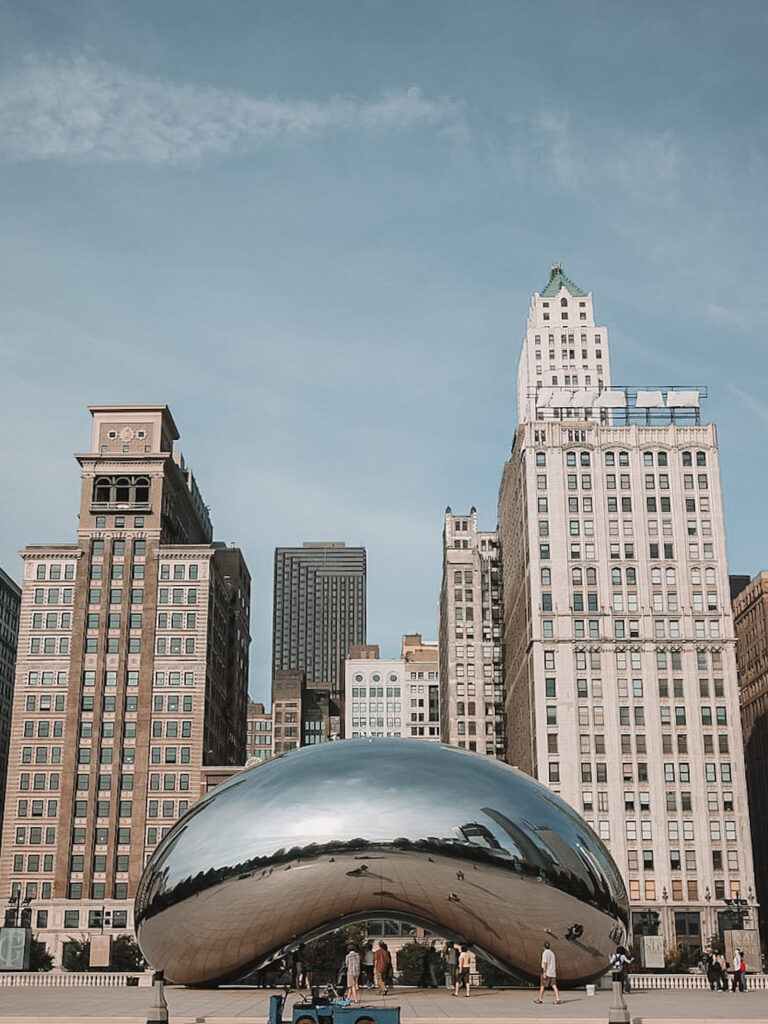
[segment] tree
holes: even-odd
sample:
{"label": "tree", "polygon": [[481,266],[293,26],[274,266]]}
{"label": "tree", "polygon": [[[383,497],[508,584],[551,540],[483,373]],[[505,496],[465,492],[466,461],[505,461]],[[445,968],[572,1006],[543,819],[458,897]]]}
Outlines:
{"label": "tree", "polygon": [[30,961],[29,970],[32,972],[47,972],[52,970],[54,962],[53,955],[49,952],[45,943],[40,941],[32,940],[30,951]]}
{"label": "tree", "polygon": [[425,972],[425,966],[430,940],[414,940],[403,945],[397,953],[398,979],[401,985],[420,986]]}
{"label": "tree", "polygon": [[313,985],[321,985],[331,982],[336,983],[339,969],[347,954],[349,947],[353,946],[357,951],[361,952],[366,936],[366,927],[363,922],[348,925],[308,942],[304,946],[304,962],[313,968]]}
{"label": "tree", "polygon": [[112,942],[111,955],[111,968],[116,971],[143,971],[146,967],[146,963],[138,945],[130,935],[124,934],[115,937]]}
{"label": "tree", "polygon": [[75,972],[90,970],[90,941],[86,939],[71,939],[64,944],[62,958],[62,965],[65,970]]}

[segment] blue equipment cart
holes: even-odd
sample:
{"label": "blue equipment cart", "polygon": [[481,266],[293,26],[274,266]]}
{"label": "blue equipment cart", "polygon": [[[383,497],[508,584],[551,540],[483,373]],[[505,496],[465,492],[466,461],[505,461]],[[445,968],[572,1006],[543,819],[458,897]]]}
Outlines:
{"label": "blue equipment cart", "polygon": [[[400,1024],[400,1007],[353,1005],[347,1000],[332,1001],[324,999],[314,999],[294,1004],[290,1024],[396,1024]],[[289,1024],[282,1015],[286,997],[273,994],[270,998],[268,1024]]]}

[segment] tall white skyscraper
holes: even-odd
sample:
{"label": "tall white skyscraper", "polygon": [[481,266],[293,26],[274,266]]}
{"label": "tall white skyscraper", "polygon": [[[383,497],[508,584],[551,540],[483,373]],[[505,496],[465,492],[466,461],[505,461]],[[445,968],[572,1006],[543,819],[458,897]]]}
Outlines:
{"label": "tall white skyscraper", "polygon": [[[554,266],[547,287],[533,297],[518,373],[519,424],[500,487],[499,528],[503,575],[507,759],[547,784],[577,808],[608,845],[628,884],[634,935],[662,934],[668,945],[703,946],[712,936],[742,924],[755,928],[754,886],[716,430],[700,422],[701,387],[632,388],[611,386],[607,330],[594,322],[593,300]],[[732,900],[748,901],[749,912],[744,920],[733,907]]]}

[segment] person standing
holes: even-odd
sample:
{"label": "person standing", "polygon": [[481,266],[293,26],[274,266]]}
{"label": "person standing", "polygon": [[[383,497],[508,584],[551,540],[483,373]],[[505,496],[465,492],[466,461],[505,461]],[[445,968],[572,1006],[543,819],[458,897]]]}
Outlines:
{"label": "person standing", "polygon": [[456,946],[453,942],[447,942],[445,952],[445,958],[450,980],[451,987],[455,987],[456,983],[457,972],[458,954]]}
{"label": "person standing", "polygon": [[355,1003],[359,1003],[359,985],[360,963],[360,956],[354,948],[350,947],[345,959],[347,976],[347,984],[346,993],[348,998]]}
{"label": "person standing", "polygon": [[380,940],[377,948],[374,954],[374,965],[376,985],[378,993],[382,995],[387,995],[387,990],[385,980],[388,963],[388,952],[384,941]]}
{"label": "person standing", "polygon": [[364,947],[362,962],[362,968],[364,973],[365,985],[368,988],[374,988],[374,953],[372,944],[369,940]]}
{"label": "person standing", "polygon": [[472,958],[470,953],[466,944],[462,944],[460,953],[458,957],[458,967],[454,991],[453,995],[458,997],[460,988],[465,987],[465,996],[469,998],[471,979],[471,966]]}
{"label": "person standing", "polygon": [[706,955],[706,965],[707,977],[712,991],[720,991],[722,983],[720,958],[714,950],[707,950]]}
{"label": "person standing", "polygon": [[739,991],[744,993],[745,989],[745,981],[744,983],[745,967],[742,951],[738,948],[734,950],[732,965],[733,974],[732,987],[733,992]]}
{"label": "person standing", "polygon": [[728,974],[727,965],[723,952],[718,952],[715,958],[716,965],[719,969],[719,990],[723,992],[727,991],[728,987]]}
{"label": "person standing", "polygon": [[434,940],[430,945],[428,952],[427,959],[431,987],[436,988],[440,988],[440,972],[441,958],[436,948]]}
{"label": "person standing", "polygon": [[611,958],[610,964],[614,975],[614,980],[620,980],[623,992],[628,994],[631,990],[630,985],[629,973],[634,959],[629,957],[626,948],[619,945]]}
{"label": "person standing", "polygon": [[541,964],[541,981],[539,997],[533,1001],[539,1004],[543,1003],[543,996],[545,989],[551,987],[555,996],[555,1004],[561,1004],[556,981],[556,960],[554,952],[551,950],[549,942],[545,942],[542,953]]}

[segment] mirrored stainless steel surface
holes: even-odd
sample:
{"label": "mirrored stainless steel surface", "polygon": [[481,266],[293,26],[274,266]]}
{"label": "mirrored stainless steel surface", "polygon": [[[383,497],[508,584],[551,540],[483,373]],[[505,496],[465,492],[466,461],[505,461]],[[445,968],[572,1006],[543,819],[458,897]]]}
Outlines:
{"label": "mirrored stainless steel surface", "polygon": [[242,772],[197,803],[161,843],[144,872],[136,898],[137,936],[144,955],[173,982],[204,985],[235,978],[274,959],[304,940],[355,920],[393,918],[410,922],[471,945],[524,978],[537,979],[543,942],[548,939],[556,955],[559,981],[580,984],[601,974],[615,945],[625,939],[629,908],[621,876],[604,845],[574,810],[540,784],[508,765],[459,749],[417,740],[378,739],[341,741],[303,748]]}

